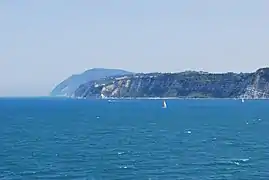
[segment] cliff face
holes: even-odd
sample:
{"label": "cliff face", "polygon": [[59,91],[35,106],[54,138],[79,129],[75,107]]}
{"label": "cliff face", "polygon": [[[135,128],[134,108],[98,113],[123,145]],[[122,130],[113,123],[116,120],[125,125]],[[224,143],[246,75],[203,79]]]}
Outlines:
{"label": "cliff face", "polygon": [[253,98],[269,98],[269,68],[262,68],[256,71],[256,72],[252,74],[252,80],[248,87],[246,89],[244,94],[243,95],[244,97]]}
{"label": "cliff face", "polygon": [[97,81],[91,81],[80,86],[75,92],[75,97],[87,98],[96,97],[100,97],[101,94],[107,97],[151,97],[173,97],[200,98],[204,97],[215,98],[235,98],[239,97],[250,98],[258,98],[269,97],[269,68],[262,68],[253,73],[229,73],[217,74],[198,72],[167,73],[161,74],[163,73],[140,74],[124,76],[116,78],[105,79]]}

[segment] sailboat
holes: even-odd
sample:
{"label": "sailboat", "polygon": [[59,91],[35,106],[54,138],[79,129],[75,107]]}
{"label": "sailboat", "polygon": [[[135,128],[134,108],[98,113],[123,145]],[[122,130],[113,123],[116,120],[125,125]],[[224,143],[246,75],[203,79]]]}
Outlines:
{"label": "sailboat", "polygon": [[105,99],[106,98],[104,94],[101,93],[101,99]]}
{"label": "sailboat", "polygon": [[165,99],[163,102],[163,108],[167,108],[167,105]]}
{"label": "sailboat", "polygon": [[244,98],[243,99],[242,97],[241,102],[244,103]]}

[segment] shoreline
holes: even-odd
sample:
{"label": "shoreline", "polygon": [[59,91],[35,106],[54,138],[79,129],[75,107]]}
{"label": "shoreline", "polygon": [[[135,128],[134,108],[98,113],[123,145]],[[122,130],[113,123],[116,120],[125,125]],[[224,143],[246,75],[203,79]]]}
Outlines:
{"label": "shoreline", "polygon": [[[67,97],[65,98],[75,99],[92,100],[90,99],[99,100],[241,100],[242,98],[210,98],[212,97],[206,98],[199,98],[181,97],[126,97],[118,98],[114,97],[98,98],[79,98],[71,97]],[[245,100],[269,100],[269,98],[243,98]]]}
{"label": "shoreline", "polygon": [[[94,97],[86,98],[79,97],[63,96],[30,96],[26,97],[24,96],[20,97],[11,96],[7,97],[0,97],[0,99],[40,99],[65,99],[84,100],[237,100],[241,101],[242,98],[218,98],[209,97],[201,98],[183,97],[119,97],[121,98],[116,97],[112,97],[98,98]],[[269,100],[269,96],[268,98],[243,98],[245,101],[252,100]]]}

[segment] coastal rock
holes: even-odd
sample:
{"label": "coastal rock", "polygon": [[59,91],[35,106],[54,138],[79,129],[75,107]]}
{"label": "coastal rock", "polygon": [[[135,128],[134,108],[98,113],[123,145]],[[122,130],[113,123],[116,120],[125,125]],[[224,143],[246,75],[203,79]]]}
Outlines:
{"label": "coastal rock", "polygon": [[269,68],[263,68],[251,73],[221,73],[193,72],[193,71],[177,73],[159,73],[137,74],[106,78],[101,80],[91,81],[81,85],[77,89],[74,94],[75,97],[86,98],[94,98],[102,96],[105,97],[124,98],[161,97],[196,98],[264,98],[269,98]]}

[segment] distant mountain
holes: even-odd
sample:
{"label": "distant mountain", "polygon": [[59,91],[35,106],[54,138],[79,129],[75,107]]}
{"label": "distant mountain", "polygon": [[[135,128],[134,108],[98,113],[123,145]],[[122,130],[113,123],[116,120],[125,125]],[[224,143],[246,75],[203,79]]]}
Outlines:
{"label": "distant mountain", "polygon": [[115,69],[95,68],[91,69],[90,69],[80,74],[73,75],[69,77],[65,80],[59,84],[51,91],[50,95],[53,96],[65,96],[69,97],[73,95],[76,89],[82,84],[84,84],[90,81],[97,80],[104,78],[115,76],[128,75],[133,74],[132,72],[124,71],[126,70],[116,69]]}

